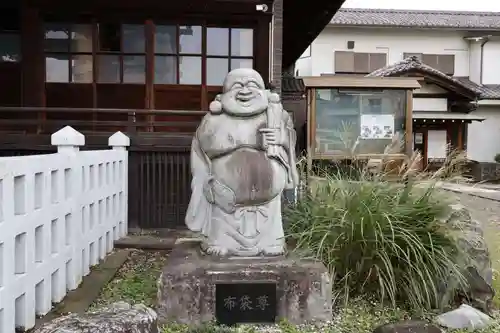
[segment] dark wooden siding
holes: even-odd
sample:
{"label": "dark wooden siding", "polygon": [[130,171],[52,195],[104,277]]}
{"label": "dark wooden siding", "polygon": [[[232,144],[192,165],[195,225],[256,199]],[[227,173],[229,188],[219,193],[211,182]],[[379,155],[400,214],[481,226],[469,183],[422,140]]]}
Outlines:
{"label": "dark wooden siding", "polygon": [[191,178],[189,162],[189,151],[176,152],[168,151],[131,151],[129,157],[129,227],[147,229],[154,228],[167,228],[172,229],[184,227],[184,218],[190,198],[190,186]]}

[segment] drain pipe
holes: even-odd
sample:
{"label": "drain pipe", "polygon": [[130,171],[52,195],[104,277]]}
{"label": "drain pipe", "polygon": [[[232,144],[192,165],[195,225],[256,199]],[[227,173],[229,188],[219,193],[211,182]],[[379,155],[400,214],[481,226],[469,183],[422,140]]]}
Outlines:
{"label": "drain pipe", "polygon": [[483,78],[484,52],[484,48],[485,44],[489,41],[492,36],[490,35],[484,35],[486,36],[481,36],[465,37],[464,39],[470,42],[481,42],[480,49],[480,57],[479,80],[479,84],[483,84]]}
{"label": "drain pipe", "polygon": [[480,61],[480,83],[482,86],[483,82],[483,72],[484,54],[484,47],[486,43],[490,41],[490,37],[492,36],[485,36],[484,39],[481,44],[480,50],[481,54]]}

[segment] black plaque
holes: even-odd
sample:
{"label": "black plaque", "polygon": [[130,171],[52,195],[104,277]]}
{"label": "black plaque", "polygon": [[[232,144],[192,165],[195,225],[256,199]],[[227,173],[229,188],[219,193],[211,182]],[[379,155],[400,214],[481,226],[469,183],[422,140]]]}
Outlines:
{"label": "black plaque", "polygon": [[230,283],[216,284],[215,289],[215,312],[216,319],[219,324],[231,326],[240,323],[275,323],[277,312],[277,298],[276,283],[272,282],[258,282],[254,283]]}

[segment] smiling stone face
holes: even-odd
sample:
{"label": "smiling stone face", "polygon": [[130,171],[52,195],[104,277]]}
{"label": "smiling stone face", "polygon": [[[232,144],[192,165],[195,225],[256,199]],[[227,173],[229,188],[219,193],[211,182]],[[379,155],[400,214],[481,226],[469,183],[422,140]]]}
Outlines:
{"label": "smiling stone face", "polygon": [[239,116],[247,116],[259,114],[265,111],[268,106],[268,98],[263,79],[258,72],[252,69],[240,68],[242,69],[235,69],[228,74],[224,82],[223,87],[224,90],[221,99],[222,106],[225,112]]}

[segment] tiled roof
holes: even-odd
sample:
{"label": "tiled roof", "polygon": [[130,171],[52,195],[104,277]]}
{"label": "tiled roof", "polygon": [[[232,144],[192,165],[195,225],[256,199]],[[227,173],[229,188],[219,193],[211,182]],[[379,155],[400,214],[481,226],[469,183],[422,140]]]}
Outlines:
{"label": "tiled roof", "polygon": [[467,84],[457,78],[452,77],[421,62],[416,56],[411,56],[401,61],[379,69],[367,75],[369,77],[384,77],[401,75],[410,72],[416,72],[426,74],[440,78],[451,85],[460,87],[474,95],[480,97],[483,93],[483,87],[468,80]]}
{"label": "tiled roof", "polygon": [[[423,63],[416,57],[413,56],[401,61],[379,69],[367,75],[369,77],[384,77],[401,75],[412,71],[436,76],[447,81],[452,85],[456,85],[461,87],[476,95],[481,99],[495,99],[500,100],[500,85],[480,85],[472,81],[467,77],[452,77]],[[283,95],[301,95],[305,93],[306,89],[302,79],[297,77],[284,76],[282,79],[282,91]]]}
{"label": "tiled roof", "polygon": [[496,12],[472,12],[450,11],[407,10],[377,9],[366,9],[342,8],[336,14],[331,21],[331,25],[346,26],[370,26],[393,27],[405,27],[438,28],[467,29],[476,30],[500,30],[500,13]]}
{"label": "tiled roof", "polygon": [[475,89],[479,89],[481,93],[480,98],[483,99],[500,99],[500,85],[479,85],[472,81],[467,77],[455,77],[456,80],[460,81],[463,85],[471,87],[474,87]]}
{"label": "tiled roof", "polygon": [[300,95],[305,93],[306,89],[302,79],[300,78],[295,77],[283,76],[282,78],[281,85],[281,89],[283,94],[296,94]]}
{"label": "tiled roof", "polygon": [[486,93],[485,94],[484,99],[500,99],[500,85],[498,84],[494,84],[496,85],[483,85],[490,90]]}

